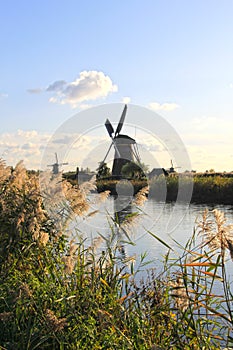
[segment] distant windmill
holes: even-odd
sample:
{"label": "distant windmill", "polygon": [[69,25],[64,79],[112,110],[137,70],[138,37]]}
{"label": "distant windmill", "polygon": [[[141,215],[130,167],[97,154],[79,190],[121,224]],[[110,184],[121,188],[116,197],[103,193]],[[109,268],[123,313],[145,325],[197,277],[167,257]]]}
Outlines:
{"label": "distant windmill", "polygon": [[172,159],[171,160],[171,166],[168,170],[169,173],[175,173],[176,172],[175,169],[180,168],[182,167],[174,167]]}
{"label": "distant windmill", "polygon": [[58,157],[56,152],[55,155],[55,161],[57,161],[53,164],[48,165],[46,166],[52,167],[52,172],[55,176],[56,175],[59,173],[59,167],[63,165],[68,165],[68,163],[59,163],[58,161]]}
{"label": "distant windmill", "polygon": [[112,176],[118,178],[122,177],[122,169],[125,164],[133,162],[140,164],[140,158],[136,142],[135,140],[127,135],[120,134],[121,130],[123,126],[127,110],[127,105],[125,105],[118,124],[114,134],[114,128],[108,118],[106,121],[105,126],[112,141],[110,146],[104,159],[101,163],[100,166],[105,163],[105,161],[113,145],[115,149],[115,152],[112,170]]}

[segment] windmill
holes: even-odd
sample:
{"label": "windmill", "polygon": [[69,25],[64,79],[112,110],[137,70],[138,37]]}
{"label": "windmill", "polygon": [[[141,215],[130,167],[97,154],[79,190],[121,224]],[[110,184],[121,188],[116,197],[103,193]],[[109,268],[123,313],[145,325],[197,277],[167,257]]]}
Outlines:
{"label": "windmill", "polygon": [[123,126],[127,110],[127,105],[125,105],[119,121],[116,129],[114,134],[114,128],[108,118],[106,121],[105,126],[111,139],[111,144],[104,159],[100,164],[100,168],[104,164],[107,157],[113,145],[115,151],[112,170],[112,177],[117,178],[122,178],[122,170],[123,166],[129,163],[135,163],[140,164],[140,158],[136,142],[135,140],[127,135],[120,134],[121,130]]}
{"label": "windmill", "polygon": [[56,152],[55,155],[55,161],[57,161],[53,164],[48,165],[46,166],[52,167],[52,171],[53,175],[57,175],[59,172],[59,167],[63,165],[68,165],[68,163],[59,163],[58,161],[58,157]]}
{"label": "windmill", "polygon": [[172,159],[171,160],[171,167],[168,169],[167,169],[169,173],[175,173],[176,172],[175,169],[180,168],[182,167],[174,167]]}

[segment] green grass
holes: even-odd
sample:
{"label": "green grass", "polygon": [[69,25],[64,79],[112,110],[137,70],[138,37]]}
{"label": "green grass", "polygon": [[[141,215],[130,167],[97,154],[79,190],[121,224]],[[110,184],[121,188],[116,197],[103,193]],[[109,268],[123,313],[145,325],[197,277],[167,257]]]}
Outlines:
{"label": "green grass", "polygon": [[[232,242],[228,227],[220,214],[205,213],[198,229],[204,238],[203,244],[195,245],[196,232],[178,255],[171,254],[167,242],[159,241],[169,249],[160,272],[147,263],[145,255],[140,256],[136,271],[133,258],[124,256],[121,251],[122,240],[118,240],[114,222],[109,224],[109,233],[103,239],[102,249],[97,249],[97,241],[89,245],[78,234],[75,242],[68,236],[64,219],[64,210],[59,212],[55,220],[45,212],[39,191],[37,175],[28,175],[20,165],[12,172],[0,162],[0,349],[14,350],[35,349],[189,349],[218,349],[230,346],[232,339],[232,296],[226,275],[226,258]],[[69,187],[65,187],[70,197],[71,208],[79,213],[85,199],[81,193]],[[216,238],[215,249],[206,238],[211,231]],[[138,270],[144,270],[144,280],[138,280]],[[129,237],[123,237],[124,244],[131,244]],[[83,197],[79,202],[75,196]]]}

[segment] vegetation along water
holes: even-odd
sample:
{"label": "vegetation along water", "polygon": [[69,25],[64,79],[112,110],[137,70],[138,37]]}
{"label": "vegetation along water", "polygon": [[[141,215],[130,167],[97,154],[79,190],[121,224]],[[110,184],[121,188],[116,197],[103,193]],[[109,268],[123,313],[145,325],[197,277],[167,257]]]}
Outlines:
{"label": "vegetation along water", "polygon": [[[229,348],[233,345],[232,330],[233,321],[232,294],[226,270],[226,261],[233,258],[233,246],[232,225],[229,225],[223,213],[216,209],[212,211],[205,210],[186,244],[181,247],[179,256],[171,254],[172,248],[167,242],[160,239],[152,232],[146,233],[165,246],[166,250],[162,268],[158,271],[149,265],[145,254],[141,254],[136,265],[134,256],[125,255],[121,248],[123,244],[133,244],[127,227],[132,227],[135,215],[126,216],[121,225],[110,214],[109,219],[109,229],[107,235],[97,235],[87,247],[77,227],[70,233],[70,223],[76,216],[83,217],[95,214],[88,195],[95,185],[94,183],[73,186],[65,180],[61,182],[54,176],[48,189],[46,185],[46,178],[52,175],[44,174],[43,199],[38,174],[27,172],[21,162],[13,170],[1,160],[0,168],[0,349],[8,349],[203,349],[212,349]],[[141,206],[146,199],[146,191],[142,190],[134,197],[135,205]],[[108,197],[109,191],[98,195],[100,203]],[[143,268],[144,272],[144,279],[138,280],[137,275]],[[217,282],[221,287],[216,294],[215,286]],[[99,250],[99,245],[104,242],[105,249]]]}

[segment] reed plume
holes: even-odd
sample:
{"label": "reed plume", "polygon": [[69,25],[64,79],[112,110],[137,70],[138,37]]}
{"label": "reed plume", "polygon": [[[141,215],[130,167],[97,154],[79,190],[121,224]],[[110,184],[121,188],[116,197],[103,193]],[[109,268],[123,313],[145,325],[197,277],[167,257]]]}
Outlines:
{"label": "reed plume", "polygon": [[73,271],[75,266],[76,258],[75,254],[77,250],[77,244],[74,243],[74,240],[71,240],[69,244],[69,247],[66,255],[62,257],[62,260],[64,264],[64,272],[67,274],[72,274]]}
{"label": "reed plume", "polygon": [[0,321],[4,323],[5,323],[9,321],[13,318],[13,312],[9,312],[3,311],[5,312],[1,312],[0,315]]}
{"label": "reed plume", "polygon": [[149,190],[149,186],[146,186],[144,187],[136,194],[134,199],[133,202],[136,206],[142,206],[147,199],[147,197]]}
{"label": "reed plume", "polygon": [[175,282],[171,282],[170,281],[169,286],[172,287],[172,295],[175,299],[175,307],[183,312],[188,308],[189,304],[189,296],[186,289],[182,276],[180,276],[178,275]]}
{"label": "reed plume", "polygon": [[99,193],[95,201],[95,203],[99,204],[100,203],[105,202],[109,196],[111,192],[110,190],[106,190],[106,191]]}
{"label": "reed plume", "polygon": [[6,166],[5,161],[0,158],[0,184],[4,183],[7,179],[9,179],[11,172],[11,168],[8,166]]}
{"label": "reed plume", "polygon": [[204,244],[209,246],[210,248],[215,249],[220,249],[224,252],[226,249],[229,251],[232,261],[233,259],[233,224],[227,225],[226,222],[227,220],[224,213],[217,209],[214,209],[211,213],[213,214],[214,220],[212,219],[209,211],[205,210],[202,215],[202,220],[198,224],[199,233],[204,239]]}
{"label": "reed plume", "polygon": [[56,333],[57,332],[61,332],[67,324],[67,322],[66,318],[57,318],[53,311],[49,309],[47,309],[45,315],[46,322],[49,328],[51,328],[52,331]]}

